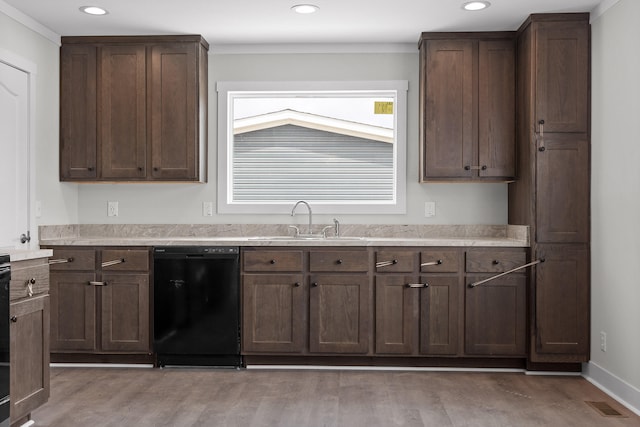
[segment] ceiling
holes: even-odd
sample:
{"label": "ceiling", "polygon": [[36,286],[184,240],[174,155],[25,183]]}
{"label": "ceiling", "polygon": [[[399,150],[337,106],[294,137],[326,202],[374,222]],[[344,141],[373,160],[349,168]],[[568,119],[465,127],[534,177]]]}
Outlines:
{"label": "ceiling", "polygon": [[[223,45],[372,43],[379,44],[416,43],[422,31],[457,31],[516,30],[530,13],[589,12],[600,4],[602,0],[490,0],[492,5],[484,11],[469,12],[461,9],[464,0],[179,0],[1,0],[60,35],[202,34],[212,46]],[[306,2],[316,4],[321,9],[313,15],[300,15],[293,12],[290,6]],[[79,6],[94,5],[107,9],[109,13],[103,16],[92,16],[79,12]]]}

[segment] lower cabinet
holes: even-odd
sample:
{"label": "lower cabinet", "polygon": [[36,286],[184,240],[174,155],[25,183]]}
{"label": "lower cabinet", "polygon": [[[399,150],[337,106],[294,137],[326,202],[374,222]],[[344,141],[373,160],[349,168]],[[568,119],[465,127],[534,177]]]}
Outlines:
{"label": "lower cabinet", "polygon": [[147,353],[151,352],[150,329],[150,306],[149,249],[130,249],[108,248],[96,250],[92,248],[54,248],[51,269],[51,352],[56,353]]}
{"label": "lower cabinet", "polygon": [[308,306],[305,299],[304,280],[302,274],[250,274],[243,277],[242,290],[243,297],[242,302],[243,324],[242,331],[242,347],[244,352],[271,353],[301,353],[305,347],[306,323],[305,314]]}
{"label": "lower cabinet", "polygon": [[11,396],[10,413],[11,423],[16,423],[28,417],[31,412],[46,402],[50,396],[49,369],[49,322],[50,316],[49,278],[47,258],[11,262],[10,301],[9,311],[10,325],[10,390]]}
{"label": "lower cabinet", "polygon": [[370,316],[370,290],[368,268],[368,252],[364,250],[327,251],[317,250],[244,248],[242,260],[242,354],[365,354],[369,352]]}
{"label": "lower cabinet", "polygon": [[531,362],[587,362],[589,353],[589,250],[586,244],[543,244],[536,246],[535,258],[546,260],[536,267],[532,289],[532,337]]}
{"label": "lower cabinet", "polygon": [[527,277],[525,268],[497,278],[495,276],[525,265],[527,259],[525,250],[508,249],[486,250],[468,250],[466,254],[465,321],[465,353],[469,355],[498,356],[526,356],[526,325]]}

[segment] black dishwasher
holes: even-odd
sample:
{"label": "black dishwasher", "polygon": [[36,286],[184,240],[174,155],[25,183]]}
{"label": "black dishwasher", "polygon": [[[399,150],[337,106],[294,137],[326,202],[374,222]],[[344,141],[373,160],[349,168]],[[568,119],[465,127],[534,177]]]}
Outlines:
{"label": "black dishwasher", "polygon": [[154,349],[157,359],[156,364],[161,367],[174,365],[195,366],[241,367],[242,362],[240,354],[239,301],[239,247],[195,247],[167,246],[154,248]]}

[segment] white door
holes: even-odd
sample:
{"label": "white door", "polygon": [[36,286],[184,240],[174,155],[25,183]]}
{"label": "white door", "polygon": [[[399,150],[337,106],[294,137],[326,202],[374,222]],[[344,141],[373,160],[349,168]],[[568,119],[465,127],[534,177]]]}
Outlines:
{"label": "white door", "polygon": [[30,225],[29,216],[29,175],[29,75],[25,72],[4,63],[0,61],[0,197],[2,201],[0,205],[0,248],[14,248],[27,247],[21,241],[21,234],[27,234]]}

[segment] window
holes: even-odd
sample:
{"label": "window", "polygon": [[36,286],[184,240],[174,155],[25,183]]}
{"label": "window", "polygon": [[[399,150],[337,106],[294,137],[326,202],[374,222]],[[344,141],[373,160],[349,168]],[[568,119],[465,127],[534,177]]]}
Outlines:
{"label": "window", "polygon": [[218,82],[218,212],[223,213],[286,213],[297,200],[307,200],[318,213],[351,213],[358,214],[405,213],[406,94],[408,86],[407,81],[374,81],[370,82]]}

